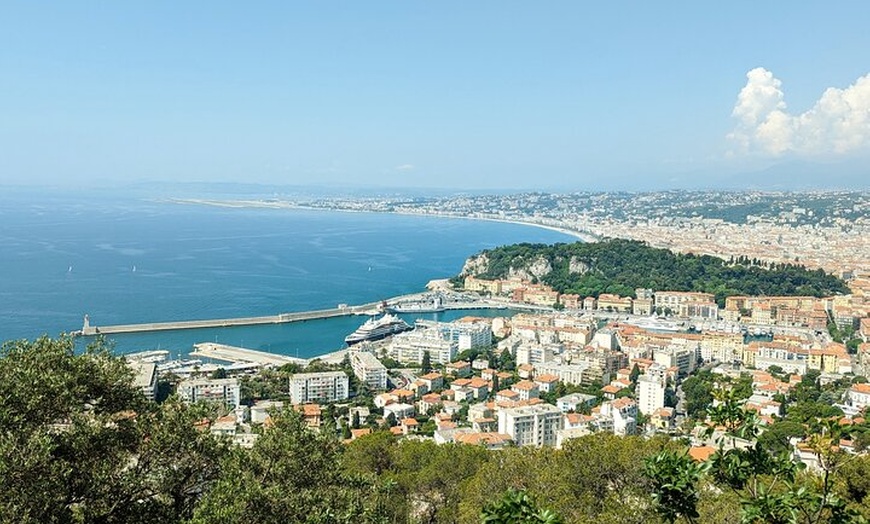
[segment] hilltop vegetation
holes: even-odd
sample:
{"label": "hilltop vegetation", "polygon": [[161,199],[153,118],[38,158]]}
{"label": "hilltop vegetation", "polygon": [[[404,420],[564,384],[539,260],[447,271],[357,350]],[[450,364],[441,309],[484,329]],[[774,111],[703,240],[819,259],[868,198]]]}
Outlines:
{"label": "hilltop vegetation", "polygon": [[[161,405],[145,400],[132,384],[132,376],[122,361],[100,346],[76,355],[71,339],[5,343],[0,354],[0,522],[199,523],[288,522],[325,523],[506,523],[510,522],[623,523],[672,522],[682,514],[690,522],[734,523],[743,515],[746,523],[770,522],[766,513],[747,513],[751,485],[735,484],[724,490],[718,477],[689,464],[683,444],[660,437],[652,439],[596,434],[569,441],[563,449],[513,448],[491,453],[482,447],[397,439],[387,431],[377,431],[343,446],[334,432],[309,430],[295,411],[278,412],[251,449],[230,446],[224,439],[197,428],[217,414],[205,405],[187,406],[172,397]],[[826,478],[826,498],[810,502],[820,509],[810,518],[783,519],[775,522],[859,522],[856,511],[867,512],[870,495],[870,456],[850,456]],[[816,476],[795,471],[787,488],[772,490],[766,497],[791,497],[791,488],[808,495],[791,501],[799,507],[818,493]],[[672,482],[671,477],[688,475],[687,482]]]}
{"label": "hilltop vegetation", "polygon": [[503,279],[516,274],[530,276],[560,292],[596,297],[602,293],[613,293],[632,297],[636,288],[649,288],[654,290],[691,291],[713,293],[721,308],[727,295],[795,295],[820,297],[849,292],[843,281],[820,270],[809,270],[797,264],[765,264],[760,261],[743,257],[728,261],[708,255],[677,254],[665,249],[653,248],[641,242],[621,239],[610,239],[592,243],[561,243],[552,245],[523,243],[486,250],[468,260],[465,273],[488,279]]}

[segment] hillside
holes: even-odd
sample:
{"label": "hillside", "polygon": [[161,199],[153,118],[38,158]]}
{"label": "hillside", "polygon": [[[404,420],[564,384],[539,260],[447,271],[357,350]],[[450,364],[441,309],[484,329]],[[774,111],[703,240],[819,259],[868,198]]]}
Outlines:
{"label": "hillside", "polygon": [[820,270],[808,270],[802,266],[789,264],[768,266],[742,257],[735,261],[727,261],[708,255],[676,254],[666,249],[653,248],[641,242],[621,239],[611,239],[600,242],[545,245],[522,243],[483,251],[467,260],[460,277],[471,275],[491,279],[501,279],[516,276],[547,284],[562,293],[574,293],[584,296],[597,296],[602,293],[614,293],[632,297],[636,288],[650,288],[654,290],[693,291],[713,293],[721,307],[728,295],[794,295],[819,297],[848,293],[848,289],[843,281]]}

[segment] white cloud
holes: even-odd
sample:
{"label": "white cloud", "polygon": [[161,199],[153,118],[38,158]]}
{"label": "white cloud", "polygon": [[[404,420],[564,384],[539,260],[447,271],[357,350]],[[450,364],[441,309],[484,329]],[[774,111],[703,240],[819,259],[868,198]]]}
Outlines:
{"label": "white cloud", "polygon": [[804,155],[824,155],[841,154],[863,150],[870,150],[870,74],[863,76],[846,89],[828,88],[812,108],[802,114],[792,115],[788,113],[781,82],[771,72],[760,67],[747,72],[747,84],[739,93],[732,115],[737,121],[735,128],[728,136],[736,148],[732,153],[751,153],[777,156],[789,153]]}
{"label": "white cloud", "polygon": [[402,164],[395,167],[395,170],[402,171],[407,171],[415,169],[415,166],[412,164]]}

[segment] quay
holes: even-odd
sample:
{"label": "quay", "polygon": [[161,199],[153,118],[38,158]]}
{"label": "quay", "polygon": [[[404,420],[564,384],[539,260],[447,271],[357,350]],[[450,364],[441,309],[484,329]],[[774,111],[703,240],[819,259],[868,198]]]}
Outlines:
{"label": "quay", "polygon": [[263,366],[279,366],[290,363],[305,365],[307,361],[306,359],[297,358],[243,348],[221,344],[208,342],[202,343],[194,344],[194,350],[189,354],[193,357],[207,358],[235,363],[242,362],[257,364]]}

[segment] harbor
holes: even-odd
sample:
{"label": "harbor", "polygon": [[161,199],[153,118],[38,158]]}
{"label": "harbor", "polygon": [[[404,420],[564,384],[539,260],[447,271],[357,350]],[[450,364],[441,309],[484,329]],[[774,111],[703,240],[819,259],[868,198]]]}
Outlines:
{"label": "harbor", "polygon": [[518,306],[501,301],[487,300],[465,294],[437,292],[425,292],[399,296],[384,301],[352,306],[340,303],[336,308],[297,312],[282,313],[275,315],[248,317],[157,322],[98,326],[92,324],[89,316],[85,315],[82,328],[73,334],[86,336],[142,333],[198,329],[283,324],[356,315],[374,316],[389,311],[408,313],[430,313],[451,310],[480,309],[503,309]]}

